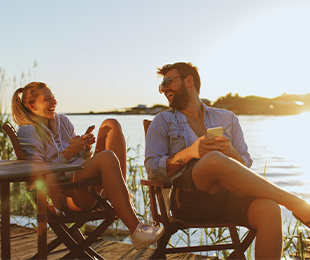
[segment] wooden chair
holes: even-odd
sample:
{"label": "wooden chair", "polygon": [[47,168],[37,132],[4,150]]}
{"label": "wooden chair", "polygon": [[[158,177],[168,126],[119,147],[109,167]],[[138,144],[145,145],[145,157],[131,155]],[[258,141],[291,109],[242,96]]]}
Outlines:
{"label": "wooden chair", "polygon": [[[62,258],[67,259],[73,259],[77,258],[82,259],[105,259],[90,247],[92,243],[96,241],[101,234],[118,218],[113,208],[109,202],[92,188],[102,182],[100,178],[85,180],[78,182],[63,182],[51,185],[47,185],[47,189],[51,189],[57,187],[63,194],[65,190],[84,187],[97,201],[96,205],[91,211],[79,212],[59,211],[51,204],[46,201],[47,205],[47,222],[57,236],[57,238],[48,244],[48,253],[49,253],[63,243],[71,251]],[[12,125],[8,122],[3,125],[3,129],[9,136],[14,148],[18,160],[22,160],[26,159],[21,146],[17,138],[17,133]],[[88,221],[93,221],[95,220],[103,220],[103,222],[89,235],[85,238],[79,229]],[[33,198],[37,198],[34,195],[32,189]],[[37,253],[33,258],[37,258]]]}
{"label": "wooden chair", "polygon": [[[158,180],[148,180],[142,179],[141,184],[149,187],[150,204],[152,216],[155,223],[155,225],[163,224],[165,228],[165,232],[153,254],[150,259],[166,259],[166,254],[173,253],[191,252],[212,251],[233,249],[233,252],[229,255],[227,259],[245,259],[244,253],[256,236],[256,232],[250,229],[241,243],[239,237],[237,230],[237,226],[233,223],[215,222],[198,222],[193,223],[179,219],[177,219],[168,216],[167,208],[166,208],[163,190],[170,189],[172,185],[170,181],[157,179]],[[231,243],[210,245],[198,246],[184,247],[166,248],[171,236],[179,230],[191,228],[224,228],[228,228],[232,242]],[[145,133],[146,134],[151,121],[146,119],[143,121]]]}

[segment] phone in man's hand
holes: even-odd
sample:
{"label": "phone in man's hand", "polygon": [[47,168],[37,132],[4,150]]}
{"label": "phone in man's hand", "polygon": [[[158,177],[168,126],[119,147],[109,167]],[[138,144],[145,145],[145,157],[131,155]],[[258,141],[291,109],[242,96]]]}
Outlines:
{"label": "phone in man's hand", "polygon": [[207,139],[213,139],[218,136],[223,136],[223,127],[213,127],[215,128],[211,128],[207,129]]}

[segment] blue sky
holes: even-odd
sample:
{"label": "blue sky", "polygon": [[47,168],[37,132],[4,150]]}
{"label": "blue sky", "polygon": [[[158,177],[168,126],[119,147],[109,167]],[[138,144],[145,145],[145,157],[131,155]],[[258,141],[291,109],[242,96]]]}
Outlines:
{"label": "blue sky", "polygon": [[[219,97],[230,92],[242,95],[258,95],[268,97],[274,97],[286,93],[304,94],[309,92],[310,50],[310,1],[249,0],[243,1],[232,0],[168,1],[161,0],[94,1],[90,0],[78,1],[28,1],[0,0],[0,68],[5,70],[7,78],[19,77],[23,71],[27,77],[22,83],[26,83],[33,80],[46,82],[50,86],[58,101],[58,112],[73,112],[104,111],[114,109],[122,109],[142,104],[149,106],[156,104],[167,104],[166,98],[158,93],[159,79],[156,73],[156,68],[165,64],[180,61],[192,61],[199,69],[202,82],[201,97],[214,101]],[[38,66],[34,68],[35,60]]]}

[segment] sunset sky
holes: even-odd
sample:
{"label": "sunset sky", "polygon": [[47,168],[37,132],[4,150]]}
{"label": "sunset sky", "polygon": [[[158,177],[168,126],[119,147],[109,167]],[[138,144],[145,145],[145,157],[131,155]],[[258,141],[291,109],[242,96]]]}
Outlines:
{"label": "sunset sky", "polygon": [[[4,69],[7,78],[19,77],[23,71],[27,77],[23,83],[33,81],[43,81],[50,86],[58,101],[58,112],[96,112],[131,107],[143,104],[150,106],[157,104],[167,104],[165,97],[159,94],[158,89],[161,80],[157,77],[156,68],[165,64],[180,61],[192,61],[199,69],[202,82],[201,97],[214,101],[219,97],[231,92],[241,95],[258,95],[266,97],[274,97],[286,93],[302,94],[310,92],[310,1],[287,0],[243,0],[199,0],[166,0],[87,1],[61,0],[49,1],[28,1],[0,0],[0,68]],[[33,68],[36,60],[37,67]]]}

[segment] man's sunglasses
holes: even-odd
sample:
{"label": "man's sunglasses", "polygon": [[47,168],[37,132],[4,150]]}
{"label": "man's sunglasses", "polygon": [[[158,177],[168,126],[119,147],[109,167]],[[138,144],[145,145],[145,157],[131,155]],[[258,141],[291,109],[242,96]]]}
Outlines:
{"label": "man's sunglasses", "polygon": [[161,95],[163,93],[162,89],[165,87],[169,86],[172,80],[183,76],[175,76],[177,77],[169,78],[163,78],[163,80],[159,86],[159,91]]}

